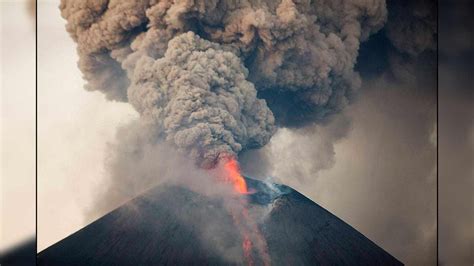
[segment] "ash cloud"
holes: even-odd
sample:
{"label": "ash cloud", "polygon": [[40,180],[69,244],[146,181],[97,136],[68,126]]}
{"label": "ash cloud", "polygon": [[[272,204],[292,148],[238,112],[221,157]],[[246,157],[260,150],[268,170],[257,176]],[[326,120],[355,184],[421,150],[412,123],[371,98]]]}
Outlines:
{"label": "ash cloud", "polygon": [[128,91],[128,97],[130,102],[151,127],[164,135],[162,138],[173,144],[180,150],[187,153],[201,164],[213,164],[220,154],[238,154],[242,149],[259,148],[268,142],[274,130],[274,118],[264,100],[257,99],[254,85],[246,80],[247,71],[234,53],[225,51],[218,45],[202,39],[191,32],[172,38],[168,44],[168,48],[164,56],[157,60],[147,57],[142,57],[137,63],[133,73],[132,83]]}
{"label": "ash cloud", "polygon": [[[260,147],[267,143],[274,131],[272,112],[275,118],[275,124],[285,126],[300,126],[316,121],[323,121],[344,108],[352,98],[353,93],[360,87],[360,77],[354,69],[360,43],[382,28],[387,15],[385,1],[322,1],[315,3],[308,1],[162,1],[69,1],[63,0],[60,7],[62,16],[67,20],[67,30],[78,45],[79,66],[88,82],[87,89],[102,91],[109,100],[128,101],[141,113],[146,113],[145,119],[154,116],[151,120],[167,120],[169,125],[163,125],[163,137],[205,162],[215,160],[219,153],[224,150],[236,154],[243,150]],[[198,88],[193,84],[183,85],[183,81],[171,82],[158,80],[176,72],[174,67],[189,68],[181,70],[179,74],[189,75],[188,82],[196,82]],[[174,104],[181,103],[186,96],[202,103],[185,104],[175,111],[171,110]],[[223,98],[224,90],[232,92],[236,89],[243,95],[238,99]],[[195,69],[192,61],[203,49],[208,51],[198,59],[202,69]],[[214,75],[221,75],[212,79],[211,73],[205,73],[208,65],[214,65]],[[220,91],[211,95],[202,95],[203,91],[213,92],[214,86],[221,86]],[[177,132],[170,128],[184,128],[183,122],[190,126],[187,131]],[[162,67],[169,68],[170,73],[150,70]],[[192,88],[196,94],[185,96],[183,91]],[[184,38],[194,39],[196,43],[185,45]],[[196,115],[196,110],[199,106],[203,109]],[[215,53],[215,58],[204,58]],[[197,125],[199,119],[205,123]],[[183,112],[184,107],[192,108]],[[193,32],[197,37],[193,37],[189,32]],[[218,61],[226,57],[227,61]]]}
{"label": "ash cloud", "polygon": [[[360,104],[364,99],[366,90],[372,90],[373,84],[378,84],[378,90],[397,90],[401,93],[409,93],[410,97],[416,97],[421,94],[431,97],[435,95],[436,83],[436,49],[437,45],[436,10],[436,2],[432,1],[420,0],[416,1],[387,1],[388,19],[383,28],[361,45],[354,69],[361,74],[362,81],[360,91],[353,99],[354,104]],[[299,186],[318,177],[320,171],[329,169],[334,165],[335,145],[349,135],[353,127],[353,117],[350,110],[335,114],[331,120],[319,121],[314,121],[299,128],[281,127],[269,144],[259,151],[251,151],[243,153],[242,159],[244,170],[251,175],[260,176],[272,175],[285,182]],[[292,180],[292,176],[296,175],[298,180]],[[432,111],[435,112],[435,107],[431,104]],[[416,107],[410,106],[411,110]]]}
{"label": "ash cloud", "polygon": [[[303,135],[309,125],[324,123],[349,104],[361,83],[360,75],[354,70],[360,44],[383,27],[387,16],[386,4],[384,0],[362,1],[278,1],[93,1],[74,1],[62,0],[60,5],[61,15],[67,21],[66,29],[77,44],[79,59],[78,65],[87,82],[86,89],[103,92],[108,100],[129,102],[140,115],[137,128],[132,130],[133,124],[127,126],[128,133],[121,132],[109,150],[108,166],[113,186],[122,186],[101,200],[111,206],[135,192],[134,186],[149,186],[148,178],[134,173],[151,169],[144,162],[135,162],[140,150],[162,143],[190,157],[202,168],[212,167],[223,153],[235,155],[265,146],[279,127],[298,128]],[[131,162],[138,163],[134,170],[122,169]]]}

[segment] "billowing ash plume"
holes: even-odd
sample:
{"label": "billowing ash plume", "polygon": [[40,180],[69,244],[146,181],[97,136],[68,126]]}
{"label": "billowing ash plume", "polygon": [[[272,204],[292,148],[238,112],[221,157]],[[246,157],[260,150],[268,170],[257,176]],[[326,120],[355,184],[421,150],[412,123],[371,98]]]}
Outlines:
{"label": "billowing ash plume", "polygon": [[63,16],[67,21],[67,30],[78,44],[79,66],[87,82],[87,89],[102,91],[110,100],[129,101],[140,114],[145,123],[159,131],[157,138],[164,139],[179,149],[188,153],[201,165],[212,163],[222,152],[237,155],[240,151],[264,146],[275,131],[275,126],[300,127],[312,122],[323,121],[346,106],[361,83],[359,75],[354,69],[360,43],[382,27],[387,17],[385,0],[348,0],[332,1],[288,0],[214,1],[194,0],[74,1],[62,0],[60,7]]}
{"label": "billowing ash plume", "polygon": [[244,148],[259,148],[268,142],[274,130],[274,119],[264,100],[257,99],[254,85],[246,80],[247,71],[242,65],[238,57],[234,53],[223,51],[218,44],[203,40],[191,32],[173,38],[168,44],[168,48],[164,56],[157,60],[144,55],[137,62],[133,74],[132,83],[128,90],[128,97],[130,102],[142,116],[161,132],[168,141],[175,144],[179,149],[190,152],[192,158],[203,159],[205,163],[213,162],[220,154],[236,154]]}

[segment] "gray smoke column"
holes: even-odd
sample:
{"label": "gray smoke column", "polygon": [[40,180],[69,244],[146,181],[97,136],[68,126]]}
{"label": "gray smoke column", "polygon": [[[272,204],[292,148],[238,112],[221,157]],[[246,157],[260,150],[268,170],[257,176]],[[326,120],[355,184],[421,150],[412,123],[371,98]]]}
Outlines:
{"label": "gray smoke column", "polygon": [[360,43],[382,28],[387,16],[386,4],[384,0],[298,1],[286,0],[216,1],[192,0],[76,1],[61,0],[61,15],[67,20],[67,30],[78,45],[79,66],[87,82],[87,89],[102,91],[109,100],[129,101],[141,115],[142,123],[152,128],[157,140],[163,140],[191,156],[201,166],[212,166],[222,153],[237,155],[242,151],[265,146],[275,131],[275,126],[300,127],[315,122],[322,122],[348,104],[361,83],[359,75],[354,69]]}
{"label": "gray smoke column", "polygon": [[257,99],[254,85],[246,80],[247,71],[234,53],[223,51],[219,45],[203,40],[192,32],[188,32],[172,39],[168,44],[168,49],[163,57],[156,60],[147,56],[141,57],[135,67],[131,85],[128,90],[128,97],[130,102],[146,121],[156,128],[163,134],[163,138],[176,145],[179,149],[190,153],[191,157],[206,165],[213,165],[220,154],[236,154],[244,148],[257,148],[267,144],[274,130],[274,118],[264,100]]}

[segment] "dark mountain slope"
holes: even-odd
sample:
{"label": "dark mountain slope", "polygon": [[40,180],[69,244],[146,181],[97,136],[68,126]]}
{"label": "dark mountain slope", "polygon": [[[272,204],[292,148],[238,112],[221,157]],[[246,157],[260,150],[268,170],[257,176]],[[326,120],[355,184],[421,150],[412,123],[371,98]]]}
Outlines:
{"label": "dark mountain slope", "polygon": [[[160,185],[120,207],[68,237],[46,249],[38,254],[38,264],[43,265],[218,265],[243,264],[242,236],[234,225],[232,217],[223,205],[222,201],[201,195],[183,187],[168,185]],[[401,263],[350,226],[304,196],[289,187],[265,183],[247,178],[249,189],[255,193],[242,197],[248,197],[249,212],[264,214],[258,224],[260,231],[266,240],[272,265],[401,265]],[[254,264],[262,264],[257,257]]]}

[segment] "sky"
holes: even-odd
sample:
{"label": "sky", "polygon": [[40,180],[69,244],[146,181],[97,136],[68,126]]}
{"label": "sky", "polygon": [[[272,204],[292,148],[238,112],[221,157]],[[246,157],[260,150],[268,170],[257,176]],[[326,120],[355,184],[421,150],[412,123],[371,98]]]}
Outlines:
{"label": "sky", "polygon": [[104,152],[107,141],[112,139],[118,125],[125,123],[136,116],[135,112],[129,105],[107,102],[100,93],[90,93],[83,89],[84,83],[82,75],[77,67],[78,58],[76,54],[75,45],[65,30],[65,21],[61,18],[58,6],[59,2],[48,1],[39,3],[38,14],[38,42],[38,195],[38,250],[41,250],[83,227],[92,221],[84,219],[84,212],[93,201],[94,192],[104,176]]}
{"label": "sky", "polygon": [[34,153],[35,139],[34,123],[35,101],[35,72],[34,19],[29,15],[25,1],[0,1],[0,36],[2,36],[0,43],[0,94],[0,160],[1,164],[0,171],[0,226],[0,252],[6,248],[33,237],[35,230],[35,185],[35,157]]}
{"label": "sky", "polygon": [[[296,130],[281,128],[266,147],[261,150],[267,158],[266,162],[259,160],[257,166],[251,164],[252,153],[242,156],[242,167],[247,174],[262,178],[271,176],[274,181],[285,183],[298,190],[348,223],[393,255],[409,265],[434,265],[436,258],[436,99],[436,72],[423,72],[423,67],[415,63],[405,68],[396,68],[396,63],[391,62],[394,73],[364,79],[357,100],[327,123]],[[90,211],[101,198],[98,194],[108,182],[105,165],[108,145],[114,141],[117,129],[135,119],[139,116],[130,104],[109,101],[99,92],[90,92],[83,89],[85,83],[77,65],[76,45],[67,33],[56,1],[41,1],[38,12],[38,246],[40,251],[88,224],[105,212],[90,216]],[[413,81],[415,75],[424,75],[419,81]],[[396,82],[391,75],[397,76]]]}

